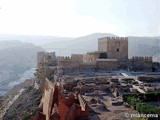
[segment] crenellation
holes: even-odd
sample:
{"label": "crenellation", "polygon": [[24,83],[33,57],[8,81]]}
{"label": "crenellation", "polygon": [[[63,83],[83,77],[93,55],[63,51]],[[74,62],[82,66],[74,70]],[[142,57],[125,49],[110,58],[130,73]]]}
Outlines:
{"label": "crenellation", "polygon": [[152,57],[144,56],[146,57],[140,56],[136,56],[129,59],[129,66],[130,70],[143,71],[152,71]]}
{"label": "crenellation", "polygon": [[148,61],[152,61],[152,57],[146,56],[135,56],[130,59],[137,60],[141,60]]}
{"label": "crenellation", "polygon": [[103,37],[101,38],[97,39],[103,41],[110,40],[128,40],[128,37]]}
{"label": "crenellation", "polygon": [[60,61],[67,60],[71,60],[71,57],[67,56],[62,56],[58,57],[59,62]]}
{"label": "crenellation", "polygon": [[[94,109],[98,110],[109,108],[108,105],[113,106],[117,103],[119,104],[119,100],[115,100],[127,92],[133,92],[138,93],[136,92],[144,93],[148,91],[154,91],[158,89],[156,88],[146,86],[142,90],[138,85],[143,82],[143,81],[138,78],[137,75],[133,76],[138,70],[138,74],[143,71],[142,75],[146,72],[152,72],[152,57],[148,56],[135,56],[129,59],[128,58],[128,37],[104,37],[98,39],[98,51],[91,51],[84,54],[72,54],[70,58],[70,56],[65,56],[67,57],[62,56],[56,57],[57,61],[57,65],[53,74],[49,79],[51,78],[53,79],[49,81],[47,78],[44,84],[44,94],[42,99],[43,107],[43,114],[45,114],[47,119],[51,117],[55,118],[59,118],[62,120],[69,119],[71,120],[76,119],[83,118],[87,120],[89,119],[89,110],[88,106]],[[39,55],[40,55],[39,59],[45,60],[45,53],[40,51]],[[50,81],[54,81],[52,86]],[[106,94],[109,99],[107,97],[107,104],[106,102]],[[105,99],[101,99],[101,96],[103,96]],[[120,103],[123,103],[122,98]],[[48,52],[47,55],[51,55]],[[44,67],[48,69],[50,68]],[[160,80],[156,78],[156,80]]]}

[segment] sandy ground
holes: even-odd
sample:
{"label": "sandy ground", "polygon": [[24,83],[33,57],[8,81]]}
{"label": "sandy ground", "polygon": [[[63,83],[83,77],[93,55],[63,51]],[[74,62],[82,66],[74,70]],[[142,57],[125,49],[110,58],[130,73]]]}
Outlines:
{"label": "sandy ground", "polygon": [[[83,96],[84,98],[87,102],[90,108],[95,112],[94,114],[90,116],[91,120],[128,120],[132,119],[127,116],[130,113],[136,113],[138,112],[130,108],[124,106],[123,103],[122,99],[120,98],[113,98],[110,96],[104,96],[99,98],[99,97]],[[100,100],[101,102],[102,103],[90,104],[89,101],[93,98],[97,99],[95,100]],[[117,102],[121,104],[116,104],[116,105],[111,103],[112,100],[112,102]]]}

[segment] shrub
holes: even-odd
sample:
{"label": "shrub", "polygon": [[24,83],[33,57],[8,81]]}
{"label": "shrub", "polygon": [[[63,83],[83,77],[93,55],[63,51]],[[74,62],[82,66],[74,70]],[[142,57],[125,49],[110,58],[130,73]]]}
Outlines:
{"label": "shrub", "polygon": [[23,117],[23,120],[29,120],[31,116],[29,113],[25,113]]}

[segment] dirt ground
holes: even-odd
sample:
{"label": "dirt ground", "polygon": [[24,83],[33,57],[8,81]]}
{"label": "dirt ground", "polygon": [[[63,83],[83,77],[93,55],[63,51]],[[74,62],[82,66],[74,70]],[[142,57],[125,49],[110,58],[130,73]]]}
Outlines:
{"label": "dirt ground", "polygon": [[[138,112],[134,110],[123,105],[123,102],[121,98],[113,98],[110,96],[105,96],[98,98],[100,97],[83,96],[87,102],[90,108],[91,110],[92,108],[92,114],[90,114],[90,119],[93,120],[128,120],[132,119],[127,116],[127,115],[131,113],[136,113]],[[95,104],[91,104],[90,102],[91,98],[92,100],[93,98],[98,101],[101,101]]]}

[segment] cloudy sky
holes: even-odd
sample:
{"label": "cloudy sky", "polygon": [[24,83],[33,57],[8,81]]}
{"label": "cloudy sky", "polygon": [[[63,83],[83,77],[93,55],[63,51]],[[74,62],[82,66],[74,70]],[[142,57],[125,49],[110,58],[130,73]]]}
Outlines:
{"label": "cloudy sky", "polygon": [[160,36],[160,1],[158,0],[0,0],[0,34],[7,34],[30,35],[46,35],[55,36],[72,37],[76,37],[93,33],[97,32],[108,33],[112,33],[121,36]]}

